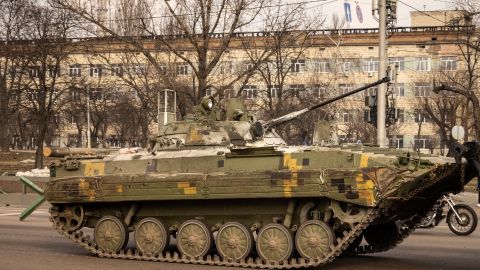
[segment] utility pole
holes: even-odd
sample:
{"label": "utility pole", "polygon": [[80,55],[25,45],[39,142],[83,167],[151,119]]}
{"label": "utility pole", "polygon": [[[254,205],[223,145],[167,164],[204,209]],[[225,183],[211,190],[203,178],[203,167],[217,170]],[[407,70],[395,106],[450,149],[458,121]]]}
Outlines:
{"label": "utility pole", "polygon": [[86,96],[87,102],[87,148],[91,148],[91,140],[90,119],[90,87],[87,86],[87,98]]}
{"label": "utility pole", "polygon": [[[387,56],[386,58],[387,53],[386,49],[387,49],[386,31],[387,25],[387,9],[386,0],[378,0],[379,26],[379,55],[378,78],[380,79],[386,77]],[[386,130],[385,124],[386,114],[386,83],[383,83],[378,86],[377,101],[377,143],[380,148],[385,148]]]}

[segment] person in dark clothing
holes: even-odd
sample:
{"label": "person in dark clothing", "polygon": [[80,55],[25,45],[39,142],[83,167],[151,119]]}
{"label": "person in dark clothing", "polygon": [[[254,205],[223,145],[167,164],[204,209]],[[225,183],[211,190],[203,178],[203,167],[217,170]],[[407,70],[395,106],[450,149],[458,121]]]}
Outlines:
{"label": "person in dark clothing", "polygon": [[480,178],[477,178],[477,184],[478,200],[477,207],[480,207]]}

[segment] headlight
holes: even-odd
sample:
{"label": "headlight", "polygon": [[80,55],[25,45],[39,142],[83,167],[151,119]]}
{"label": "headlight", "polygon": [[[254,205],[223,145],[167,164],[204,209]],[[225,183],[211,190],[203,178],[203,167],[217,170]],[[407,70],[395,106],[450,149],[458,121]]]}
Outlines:
{"label": "headlight", "polygon": [[210,109],[210,111],[213,107],[213,100],[210,98],[209,97],[207,104],[208,109]]}
{"label": "headlight", "polygon": [[205,110],[211,111],[213,109],[215,101],[214,101],[213,97],[209,96],[208,97],[204,97],[202,100],[201,104]]}

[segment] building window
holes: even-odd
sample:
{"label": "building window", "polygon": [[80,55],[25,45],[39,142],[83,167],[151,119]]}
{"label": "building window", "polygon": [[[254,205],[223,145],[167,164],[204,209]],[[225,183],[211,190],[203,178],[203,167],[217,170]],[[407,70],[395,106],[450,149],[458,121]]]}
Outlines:
{"label": "building window", "polygon": [[427,117],[426,113],[421,110],[415,110],[414,114],[415,116],[415,122],[418,123],[423,123],[421,122],[425,123],[429,122],[428,119],[428,115]]}
{"label": "building window", "polygon": [[398,97],[404,97],[405,95],[405,87],[404,83],[399,83],[396,86],[395,90],[394,88],[394,94]]}
{"label": "building window", "polygon": [[[246,62],[245,65],[245,70],[248,71],[252,71],[256,68],[254,63],[248,62]],[[269,66],[270,68],[270,65]]]}
{"label": "building window", "polygon": [[236,91],[232,89],[225,89],[224,92],[224,98],[226,99],[235,98],[236,96]]}
{"label": "building window", "polygon": [[316,84],[317,85],[313,85],[312,89],[312,93],[313,97],[317,98],[322,99],[326,98],[327,94],[327,89],[324,85]]}
{"label": "building window", "polygon": [[103,96],[103,90],[100,88],[93,88],[89,90],[89,97],[90,101],[102,101],[104,97]]}
{"label": "building window", "polygon": [[353,90],[353,84],[339,84],[338,86],[339,90],[339,94],[341,95],[349,92]]}
{"label": "building window", "polygon": [[420,82],[414,84],[414,96],[417,97],[428,97],[431,95],[432,85],[428,83]]}
{"label": "building window", "polygon": [[90,68],[90,77],[101,77],[102,73],[102,66],[100,65],[91,65]]}
{"label": "building window", "polygon": [[81,66],[79,65],[70,65],[68,71],[68,75],[71,77],[77,77],[81,76]]}
{"label": "building window", "polygon": [[188,63],[179,63],[177,64],[176,65],[176,75],[179,76],[189,75],[189,67]]}
{"label": "building window", "polygon": [[[341,95],[345,94],[354,90],[354,85],[352,84],[340,84],[339,83],[338,88],[339,95]],[[362,92],[358,92],[357,94],[351,95],[345,98],[349,98],[360,97],[364,94]]]}
{"label": "building window", "polygon": [[423,135],[417,136],[419,135],[415,135],[414,138],[414,147],[418,149],[423,149],[428,148],[431,144],[431,136]]}
{"label": "building window", "polygon": [[27,98],[27,99],[32,100],[37,100],[38,98],[38,91],[30,89],[28,89],[28,91],[27,89],[25,93]]}
{"label": "building window", "polygon": [[453,71],[457,70],[457,57],[455,56],[444,56],[446,57],[441,57],[440,61],[441,63],[441,70],[444,71]]}
{"label": "building window", "polygon": [[76,114],[75,114],[71,112],[67,112],[65,113],[66,121],[69,124],[76,124],[77,122],[77,118]]}
{"label": "building window", "polygon": [[145,75],[146,73],[146,69],[147,69],[145,64],[135,64],[137,65],[133,65],[131,68],[132,73],[136,75]]}
{"label": "building window", "polygon": [[123,68],[121,64],[115,64],[117,65],[112,65],[111,74],[112,76],[116,76],[120,77],[123,76]]}
{"label": "building window", "polygon": [[279,90],[278,85],[271,85],[267,87],[267,93],[268,97],[274,99],[274,98],[278,98],[278,92]]}
{"label": "building window", "polygon": [[364,110],[363,113],[364,118],[363,116],[363,118],[364,122],[368,122],[366,123],[370,122],[371,118],[370,120],[370,111],[368,110]]}
{"label": "building window", "polygon": [[60,76],[60,69],[55,66],[48,66],[48,74],[50,78],[51,76],[51,78]]}
{"label": "building window", "polygon": [[404,148],[404,135],[397,135],[395,136],[388,136],[389,142],[389,146],[393,148]]}
{"label": "building window", "polygon": [[245,99],[256,99],[257,97],[257,93],[258,91],[257,86],[251,85],[247,85],[243,90],[243,95]]}
{"label": "building window", "polygon": [[290,96],[299,98],[301,96],[299,95],[305,91],[305,85],[301,84],[292,84],[289,89],[290,91]]}
{"label": "building window", "polygon": [[231,61],[225,61],[220,63],[218,69],[218,73],[221,75],[227,75],[232,73],[233,65]]}
{"label": "building window", "polygon": [[115,87],[113,87],[107,90],[106,92],[105,90],[103,98],[106,100],[116,101],[121,99],[121,98],[125,96],[125,94],[122,90],[122,89]]}
{"label": "building window", "polygon": [[214,89],[210,88],[207,88],[205,91],[205,96],[213,96],[215,93]]}
{"label": "building window", "polygon": [[322,60],[324,59],[315,61],[314,66],[314,72],[319,73],[327,73],[331,72],[330,65],[328,61],[329,60]]}
{"label": "building window", "polygon": [[353,120],[352,117],[351,113],[347,112],[343,112],[342,115],[342,119],[343,123],[350,123],[351,120]]}
{"label": "building window", "polygon": [[431,69],[431,58],[429,57],[418,57],[416,58],[415,59],[416,71],[430,71]]}
{"label": "building window", "polygon": [[165,63],[159,63],[158,66],[158,70],[160,74],[166,75],[168,73],[167,66]]}
{"label": "building window", "polygon": [[32,66],[30,67],[29,68],[29,75],[32,79],[33,78],[39,77],[40,73],[40,67],[38,66]]}
{"label": "building window", "polygon": [[306,60],[302,59],[291,60],[291,72],[296,73],[301,73],[305,71],[305,61]]}
{"label": "building window", "polygon": [[452,19],[449,23],[450,26],[460,26],[460,24],[461,20],[459,19]]}
{"label": "building window", "polygon": [[379,62],[378,58],[368,58],[370,59],[365,59],[363,62],[363,71],[366,72],[378,72],[378,68]]}
{"label": "building window", "polygon": [[405,110],[403,109],[396,108],[395,111],[395,117],[398,122],[399,123],[403,123],[405,120]]}
{"label": "building window", "polygon": [[344,73],[348,73],[353,72],[354,68],[354,64],[353,60],[345,60],[344,58],[340,64],[341,72]]}
{"label": "building window", "polygon": [[404,57],[392,57],[390,58],[389,59],[389,63],[391,66],[393,70],[395,70],[395,66],[398,66],[398,71],[403,71],[405,68],[405,62]]}
{"label": "building window", "polygon": [[71,101],[79,101],[80,99],[80,89],[76,88],[70,88],[69,93],[70,91],[70,95]]}

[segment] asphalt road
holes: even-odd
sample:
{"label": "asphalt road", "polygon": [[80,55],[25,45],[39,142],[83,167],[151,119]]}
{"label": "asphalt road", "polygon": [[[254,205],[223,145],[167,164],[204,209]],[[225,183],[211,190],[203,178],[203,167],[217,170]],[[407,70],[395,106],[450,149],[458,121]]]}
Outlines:
{"label": "asphalt road", "polygon": [[[22,208],[0,206],[0,270],[43,270],[66,269],[70,270],[103,269],[127,270],[138,269],[152,270],[173,269],[177,270],[190,269],[232,269],[234,268],[181,264],[175,264],[98,258],[93,256],[57,234],[50,225],[46,208],[42,208],[36,212],[25,221],[19,222],[17,217]],[[396,248],[387,252],[378,254],[361,256],[341,257],[329,265],[321,267],[321,269],[349,269],[362,270],[387,269],[391,270],[400,269],[416,270],[441,269],[480,269],[480,228],[470,236],[464,237],[457,236],[450,232],[446,224],[442,223],[434,229],[419,229],[412,235]],[[459,198],[474,207],[476,198],[474,194],[465,194]],[[479,208],[475,207],[477,214],[480,214]]]}

